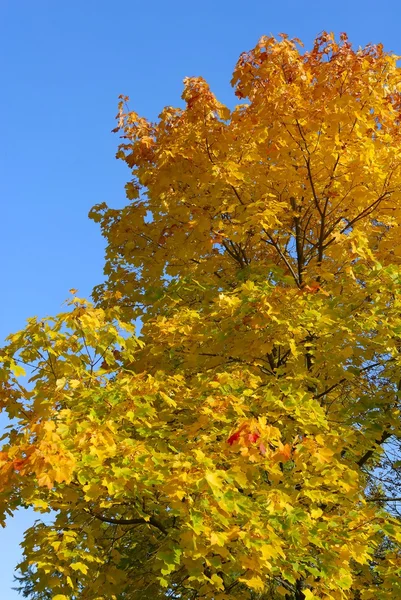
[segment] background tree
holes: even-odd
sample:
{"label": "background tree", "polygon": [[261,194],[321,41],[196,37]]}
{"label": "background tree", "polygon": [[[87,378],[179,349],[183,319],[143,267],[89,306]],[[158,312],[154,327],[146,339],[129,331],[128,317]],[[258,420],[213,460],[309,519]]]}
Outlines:
{"label": "background tree", "polygon": [[[126,187],[129,204],[119,211],[99,204],[91,213],[107,240],[105,283],[94,290],[95,306],[74,296],[68,311],[52,319],[30,320],[25,330],[10,337],[3,354],[1,403],[13,421],[1,451],[1,509],[4,516],[22,505],[57,513],[53,523],[38,522],[26,535],[23,588],[39,598],[120,599],[158,598],[207,599],[391,599],[400,595],[401,542],[398,515],[401,299],[401,139],[400,135],[401,77],[394,58],[375,45],[354,51],[344,34],[339,43],[329,34],[321,35],[310,52],[300,52],[298,40],[264,38],[237,62],[232,82],[242,103],[232,111],[220,104],[200,77],[185,80],[184,109],[165,108],[156,124],[130,112],[121,98],[117,129],[124,137],[118,153],[134,174]],[[21,382],[22,362],[32,370],[31,385]],[[134,323],[139,317],[143,325],[140,337],[135,337]]]}

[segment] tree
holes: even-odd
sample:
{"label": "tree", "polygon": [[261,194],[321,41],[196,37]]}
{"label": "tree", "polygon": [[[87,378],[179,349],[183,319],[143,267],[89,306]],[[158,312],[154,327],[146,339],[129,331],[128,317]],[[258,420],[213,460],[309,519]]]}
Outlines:
{"label": "tree", "polygon": [[[30,591],[37,598],[127,600],[158,598],[231,600],[272,599],[389,600],[401,595],[401,534],[398,510],[400,474],[401,306],[401,74],[394,57],[375,45],[354,51],[344,34],[338,43],[331,34],[322,34],[309,52],[301,52],[298,40],[262,38],[256,47],[239,58],[232,81],[236,95],[244,102],[231,111],[217,101],[202,78],[185,80],[184,109],[166,107],[155,124],[130,111],[121,97],[117,128],[124,138],[117,154],[133,172],[126,189],[129,203],[119,211],[100,204],[90,212],[107,239],[106,282],[94,290],[94,305],[73,295],[68,310],[55,318],[30,320],[25,330],[10,337],[3,353],[1,405],[12,420],[1,454],[1,518],[23,505],[56,515],[53,522],[39,522],[25,534],[23,571]],[[24,364],[31,372],[29,386],[21,377]]]}

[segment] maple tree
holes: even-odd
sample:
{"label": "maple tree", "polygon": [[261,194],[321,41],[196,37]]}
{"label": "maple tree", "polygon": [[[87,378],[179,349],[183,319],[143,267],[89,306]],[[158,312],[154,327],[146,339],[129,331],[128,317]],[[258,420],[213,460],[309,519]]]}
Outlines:
{"label": "maple tree", "polygon": [[[1,407],[11,417],[0,456],[2,522],[19,507],[31,506],[44,515],[25,535],[21,578],[27,596],[42,599],[186,599],[389,600],[401,595],[401,533],[397,497],[400,476],[401,304],[401,74],[394,56],[373,45],[354,51],[344,33],[338,42],[330,33],[317,38],[311,51],[303,52],[297,39],[265,37],[237,62],[232,83],[242,103],[231,110],[219,103],[202,78],[185,79],[184,108],[166,107],[155,124],[139,116],[120,101],[117,130],[124,136],[117,155],[133,172],[126,189],[129,203],[121,210],[98,204],[91,212],[107,241],[105,283],[94,289],[94,304],[73,295],[65,312],[53,318],[29,320],[25,330],[10,336],[1,356]],[[23,377],[24,367],[30,370],[29,384]]]}

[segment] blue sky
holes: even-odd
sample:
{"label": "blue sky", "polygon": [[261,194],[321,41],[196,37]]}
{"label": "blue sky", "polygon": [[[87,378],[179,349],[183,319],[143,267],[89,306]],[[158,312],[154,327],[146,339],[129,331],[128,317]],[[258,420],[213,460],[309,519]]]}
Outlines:
{"label": "blue sky", "polygon": [[[88,295],[94,285],[101,281],[104,245],[96,225],[86,218],[92,204],[105,201],[114,207],[124,204],[124,183],[130,177],[126,167],[113,158],[119,139],[109,131],[113,128],[118,94],[131,96],[130,106],[141,114],[154,119],[165,105],[175,105],[180,102],[183,77],[192,75],[205,77],[222,102],[233,104],[234,100],[229,83],[233,67],[240,53],[253,47],[261,35],[284,32],[302,39],[307,48],[322,30],[346,31],[355,46],[381,42],[390,50],[401,55],[401,6],[397,0],[371,1],[304,2],[300,0],[270,0],[247,2],[234,0],[168,1],[159,0],[114,2],[110,0],[0,0],[0,55],[2,78],[0,101],[0,194],[2,210],[0,244],[2,275],[0,338],[22,327],[26,318],[33,315],[43,316],[58,312],[71,287],[78,288],[81,295]],[[0,599],[11,600],[20,596],[11,591],[13,569],[20,556],[19,544],[23,531],[34,519],[31,513],[18,514],[0,534]]]}

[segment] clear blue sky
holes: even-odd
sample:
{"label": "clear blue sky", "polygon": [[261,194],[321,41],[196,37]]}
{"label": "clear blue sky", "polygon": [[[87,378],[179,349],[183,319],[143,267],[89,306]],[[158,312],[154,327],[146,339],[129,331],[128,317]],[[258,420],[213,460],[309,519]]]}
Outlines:
{"label": "clear blue sky", "polygon": [[[118,94],[122,93],[131,96],[130,106],[143,115],[156,119],[163,106],[178,104],[184,76],[204,76],[223,102],[234,103],[229,84],[232,69],[240,53],[253,47],[261,35],[284,32],[302,39],[307,47],[321,30],[346,31],[354,45],[382,42],[386,48],[401,55],[401,6],[398,1],[340,0],[336,2],[291,0],[199,0],[126,0],[122,2],[106,0],[0,0],[0,54],[2,81],[0,97],[0,194],[2,210],[0,244],[2,271],[0,338],[22,327],[27,316],[58,313],[70,287],[78,288],[82,295],[88,295],[94,285],[101,280],[104,245],[96,225],[86,218],[92,204],[104,201],[116,207],[124,203],[124,184],[129,175],[125,166],[114,159],[118,138],[109,132],[113,128]],[[0,530],[0,599],[12,600],[20,596],[10,590],[14,565],[18,560],[22,531],[34,521],[31,513],[25,513],[13,518],[5,530]]]}

